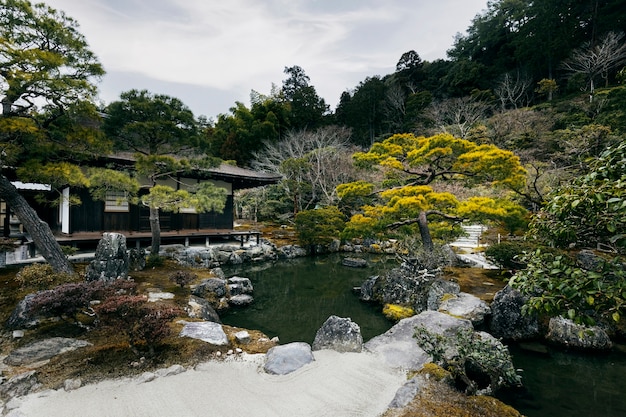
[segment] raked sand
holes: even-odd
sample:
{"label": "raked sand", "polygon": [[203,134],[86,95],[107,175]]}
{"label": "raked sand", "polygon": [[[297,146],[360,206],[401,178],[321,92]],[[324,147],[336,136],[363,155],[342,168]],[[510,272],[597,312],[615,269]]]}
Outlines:
{"label": "raked sand", "polygon": [[238,417],[311,417],[378,416],[384,413],[396,392],[406,381],[405,373],[391,368],[372,353],[340,353],[330,350],[314,351],[315,361],[288,375],[271,375],[263,372],[264,355],[247,355],[223,361],[210,361],[177,375],[158,378],[150,382],[139,383],[134,379],[108,380],[67,392],[63,390],[49,391],[29,395],[20,399],[21,404],[8,415],[14,417]]}

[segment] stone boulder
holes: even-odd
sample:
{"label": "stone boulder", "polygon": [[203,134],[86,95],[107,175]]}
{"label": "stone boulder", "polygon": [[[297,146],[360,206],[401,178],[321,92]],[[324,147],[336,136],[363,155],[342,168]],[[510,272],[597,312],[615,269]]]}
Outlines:
{"label": "stone boulder", "polygon": [[204,280],[192,289],[192,294],[198,297],[203,298],[209,300],[212,304],[215,309],[217,306],[215,302],[228,294],[227,282],[225,279],[217,278],[209,278]]}
{"label": "stone boulder", "polygon": [[92,344],[83,340],[59,337],[55,337],[34,342],[10,352],[8,356],[3,360],[5,364],[13,366],[22,366],[44,361],[64,353],[89,346]]}
{"label": "stone boulder", "polygon": [[245,307],[250,305],[254,302],[254,298],[251,295],[247,294],[238,294],[228,298],[228,304],[234,307]]}
{"label": "stone boulder", "polygon": [[459,294],[449,296],[442,301],[439,307],[438,311],[460,318],[470,320],[474,326],[482,324],[491,311],[489,305],[484,301],[473,295],[465,293],[459,293]]}
{"label": "stone boulder", "polygon": [[201,340],[210,344],[218,346],[227,346],[229,343],[228,338],[223,329],[221,324],[212,322],[185,322],[183,328],[178,336],[183,337],[188,337]]}
{"label": "stone boulder", "polygon": [[187,313],[190,318],[199,319],[203,320],[218,323],[222,323],[218,314],[208,301],[202,298],[192,295],[191,295],[188,301],[186,309]]}
{"label": "stone boulder", "polygon": [[253,293],[253,286],[249,278],[235,276],[227,279],[229,292],[231,295],[248,294]]}
{"label": "stone boulder", "polygon": [[299,369],[303,366],[312,362],[315,360],[310,345],[303,342],[294,342],[284,345],[276,346],[269,349],[266,355],[266,362],[264,366],[265,372],[276,375],[286,375]]}
{"label": "stone boulder", "polygon": [[146,253],[145,249],[141,248],[134,248],[129,250],[128,256],[129,262],[129,271],[140,271],[146,268]]}
{"label": "stone boulder", "polygon": [[569,348],[585,350],[608,350],[612,348],[612,343],[607,333],[601,328],[597,326],[589,326],[579,325],[568,319],[562,317],[550,318],[549,327],[549,331],[545,338],[553,343]]}
{"label": "stone boulder", "polygon": [[425,311],[417,315],[401,320],[389,330],[383,334],[373,338],[364,345],[365,350],[378,354],[390,366],[404,369],[415,370],[421,369],[424,364],[433,360],[428,353],[419,347],[414,336],[416,327],[423,327],[430,332],[446,337],[454,335],[462,328],[472,329],[471,321],[455,318],[446,314],[434,311]]}
{"label": "stone boulder", "polygon": [[[0,400],[9,400],[12,398],[24,396],[39,389],[41,386],[37,378],[37,372],[33,370],[13,376],[7,381],[0,384]],[[0,407],[0,413],[2,410]]]}
{"label": "stone boulder", "polygon": [[356,268],[363,268],[367,267],[367,260],[361,258],[347,257],[342,259],[342,265],[347,267]]}
{"label": "stone boulder", "polygon": [[89,264],[86,269],[85,277],[86,281],[94,281],[98,280],[109,281],[113,281],[119,279],[126,279],[129,271],[129,258],[126,243],[126,238],[123,234],[117,233],[104,233],[102,238],[99,242],[93,259]]}
{"label": "stone boulder", "polygon": [[360,286],[360,298],[364,301],[375,301],[382,305],[389,304],[393,304],[411,307],[417,314],[429,308],[429,296],[431,287],[438,279],[437,274],[424,269],[418,270],[409,265],[405,265],[391,270],[382,275],[370,277]]}
{"label": "stone boulder", "polygon": [[303,257],[307,256],[307,251],[303,248],[297,245],[285,245],[277,249],[277,255],[279,259],[293,259],[299,257]]}
{"label": "stone boulder", "polygon": [[340,352],[361,352],[363,345],[363,340],[359,325],[355,323],[349,318],[341,318],[332,314],[325,322],[317,332],[312,347],[313,350],[331,349]]}
{"label": "stone boulder", "polygon": [[460,293],[460,285],[455,282],[437,278],[432,283],[428,291],[427,300],[427,310],[438,310],[441,303],[445,296],[455,296]]}
{"label": "stone boulder", "polygon": [[5,327],[9,330],[14,330],[34,327],[39,323],[39,319],[36,314],[32,312],[31,306],[32,300],[40,293],[27,294],[21,301],[20,300],[5,323]]}
{"label": "stone boulder", "polygon": [[535,315],[522,315],[522,308],[527,300],[519,291],[514,289],[507,285],[501,290],[497,292],[492,303],[490,304],[491,312],[491,316],[489,322],[489,330],[492,335],[507,340],[521,341],[536,338],[540,336],[540,331],[538,319]]}

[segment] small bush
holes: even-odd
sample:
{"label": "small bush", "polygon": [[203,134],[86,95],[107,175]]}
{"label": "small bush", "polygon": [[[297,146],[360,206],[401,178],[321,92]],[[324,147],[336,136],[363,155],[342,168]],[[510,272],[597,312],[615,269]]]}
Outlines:
{"label": "small bush", "polygon": [[187,271],[178,270],[180,271],[173,272],[169,276],[169,280],[177,284],[182,288],[197,279],[197,274]]}
{"label": "small bush", "polygon": [[163,266],[164,262],[164,258],[157,254],[150,254],[147,259],[146,262],[146,267],[151,268],[155,268]]}
{"label": "small bush", "polygon": [[526,264],[519,258],[526,252],[532,250],[532,245],[525,242],[503,242],[489,246],[485,251],[486,258],[494,263],[502,269],[517,270],[525,268]]}
{"label": "small bush", "polygon": [[16,275],[15,279],[20,285],[22,289],[30,289],[41,290],[48,289],[61,284],[70,282],[75,278],[68,274],[55,272],[49,264],[32,264],[22,268]]}
{"label": "small bush", "polygon": [[178,308],[148,303],[146,298],[142,296],[118,295],[109,298],[94,308],[102,325],[111,327],[126,334],[129,343],[135,352],[139,354],[139,348],[143,345],[147,346],[150,354],[154,354],[154,347],[160,344],[171,332],[169,320],[183,313]]}

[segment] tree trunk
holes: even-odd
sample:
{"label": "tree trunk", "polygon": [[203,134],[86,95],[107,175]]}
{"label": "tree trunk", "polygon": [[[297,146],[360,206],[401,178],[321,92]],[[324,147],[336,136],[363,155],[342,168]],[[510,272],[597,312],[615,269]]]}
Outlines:
{"label": "tree trunk", "polygon": [[431,252],[434,250],[434,246],[433,242],[428,225],[427,214],[425,211],[421,211],[418,217],[418,225],[423,245],[426,251]]}
{"label": "tree trunk", "polygon": [[149,218],[152,236],[151,249],[151,255],[158,256],[160,249],[160,243],[161,235],[159,215],[159,209],[157,208],[150,207]]}
{"label": "tree trunk", "polygon": [[16,215],[32,238],[39,251],[56,272],[74,274],[73,267],[67,258],[63,253],[61,247],[55,238],[48,224],[42,221],[37,214],[15,187],[4,175],[0,175],[0,194]]}

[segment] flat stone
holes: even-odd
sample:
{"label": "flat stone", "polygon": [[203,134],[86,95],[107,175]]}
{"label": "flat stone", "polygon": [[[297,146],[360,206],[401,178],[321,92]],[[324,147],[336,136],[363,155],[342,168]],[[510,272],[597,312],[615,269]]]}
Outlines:
{"label": "flat stone", "polygon": [[48,360],[58,355],[91,345],[93,345],[87,341],[69,338],[56,337],[35,342],[17,349],[12,352],[5,358],[4,362],[9,365],[16,366],[26,365]]}
{"label": "flat stone", "polygon": [[266,354],[266,362],[264,366],[265,372],[277,375],[283,375],[288,374],[315,360],[310,345],[303,342],[294,342],[289,344],[272,347]]}
{"label": "flat stone", "polygon": [[186,322],[179,335],[181,337],[188,337],[201,340],[214,345],[221,346],[225,346],[229,344],[228,339],[221,325],[213,322]]}
{"label": "flat stone", "polygon": [[174,299],[175,295],[173,293],[167,292],[150,292],[148,295],[148,302],[154,302],[162,300],[167,300]]}
{"label": "flat stone", "polygon": [[470,320],[475,325],[483,324],[485,317],[491,313],[490,308],[486,302],[473,295],[466,293],[460,293],[442,301],[439,307],[439,311],[460,318]]}
{"label": "flat stone", "polygon": [[246,344],[250,342],[251,338],[249,332],[247,331],[240,331],[234,334],[234,336],[238,343]]}
{"label": "flat stone", "polygon": [[248,305],[252,304],[254,300],[253,297],[247,294],[240,294],[231,297],[228,299],[228,303],[233,306],[238,307],[248,306]]}

